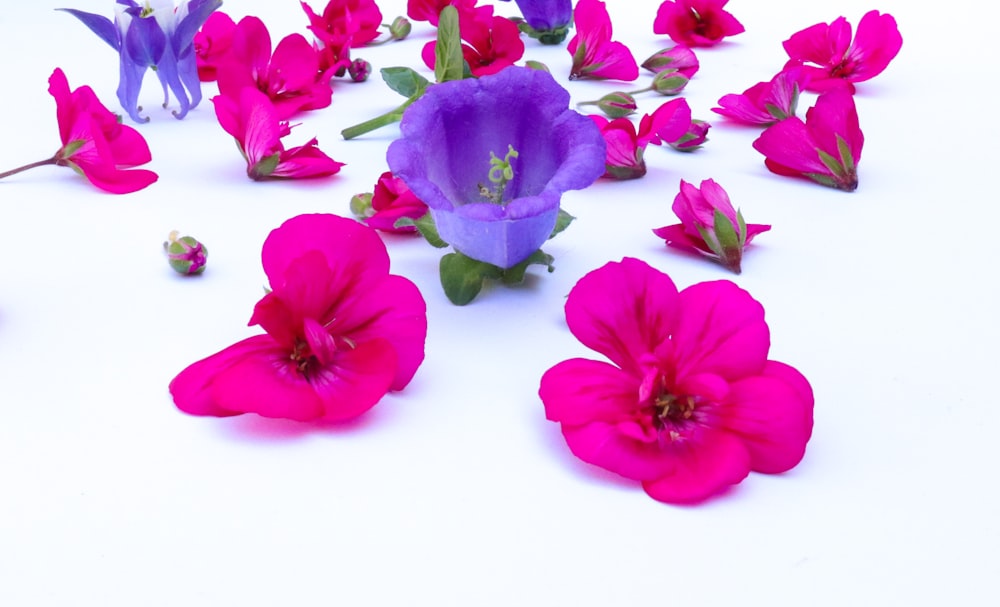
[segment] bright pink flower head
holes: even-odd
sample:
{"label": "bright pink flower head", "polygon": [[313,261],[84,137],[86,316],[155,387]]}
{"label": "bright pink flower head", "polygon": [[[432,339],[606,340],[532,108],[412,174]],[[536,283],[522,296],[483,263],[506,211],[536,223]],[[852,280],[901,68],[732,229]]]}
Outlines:
{"label": "bright pink flower head", "polygon": [[612,25],[605,4],[599,0],[579,0],[574,10],[574,21],[577,33],[570,41],[567,48],[574,59],[569,79],[614,79],[626,81],[632,81],[638,78],[638,65],[628,48],[622,43],[612,41]]}
{"label": "bright pink flower head", "polygon": [[448,5],[454,5],[460,13],[475,7],[477,0],[407,0],[407,16],[416,21],[427,21],[436,27],[441,10]]}
{"label": "bright pink flower head", "polygon": [[674,142],[681,138],[687,133],[692,121],[690,108],[686,99],[679,98],[662,103],[652,114],[645,115],[641,118],[638,133],[639,142],[643,147],[648,143],[655,145]]}
{"label": "bright pink flower head", "polygon": [[795,115],[799,94],[806,86],[808,79],[806,72],[800,67],[791,67],[779,73],[767,82],[759,82],[740,94],[728,94],[719,99],[719,106],[711,110],[736,122],[755,126],[772,124]]}
{"label": "bright pink flower head", "polygon": [[131,168],[150,162],[151,158],[149,147],[143,137],[133,128],[121,124],[116,116],[102,104],[89,86],[82,86],[71,92],[66,75],[57,67],[49,78],[49,93],[55,98],[58,127],[62,146],[55,156],[57,166],[69,166],[82,174],[96,187],[115,194],[131,193],[147,187],[158,179],[157,174],[148,170]]}
{"label": "bright pink flower head", "polygon": [[667,35],[676,42],[691,47],[708,47],[719,43],[723,38],[744,32],[744,26],[732,15],[723,9],[729,0],[666,0],[659,7],[653,27],[654,33]]}
{"label": "bright pink flower head", "polygon": [[854,91],[854,83],[868,80],[883,72],[901,48],[902,40],[895,19],[890,15],[873,10],[863,16],[852,42],[852,28],[844,17],[839,17],[830,24],[820,23],[792,35],[783,45],[790,58],[786,67],[803,64],[809,77],[808,90],[821,92],[832,88],[846,85],[850,91]]}
{"label": "bright pink flower head", "polygon": [[802,459],[813,425],[813,393],[807,380],[793,367],[767,359],[770,341],[762,305],[730,281],[702,282],[679,292],[669,277],[639,260],[627,258],[587,274],[573,287],[566,304],[566,317],[570,330],[583,344],[610,359],[611,363],[579,358],[564,361],[549,369],[541,379],[540,393],[548,420],[559,422],[569,449],[580,459],[639,482],[652,498],[669,503],[698,503],[742,481],[750,472],[779,473],[791,469]]}
{"label": "bright pink flower head", "polygon": [[610,120],[598,115],[590,115],[589,118],[600,128],[606,143],[606,170],[604,177],[620,180],[640,178],[646,174],[644,151],[648,144],[659,145],[680,138],[686,133],[691,121],[691,112],[686,100],[681,98],[662,103],[653,113],[642,117],[638,130],[629,119],[623,117]]}
{"label": "bright pink flower head", "polygon": [[847,90],[842,87],[820,94],[814,106],[807,111],[805,122],[796,117],[790,117],[767,128],[753,144],[754,148],[764,155],[767,168],[778,175],[805,177],[824,185],[847,191],[854,191],[858,186],[857,165],[860,160],[864,139],[853,97]]}
{"label": "bright pink flower head", "polygon": [[[525,48],[517,25],[508,18],[493,15],[493,6],[484,6],[473,9],[458,8],[460,37],[463,42],[462,47],[463,58],[468,65],[473,76],[478,77],[494,74],[518,61],[523,56]],[[430,69],[434,69],[436,60],[435,53],[437,41],[430,41],[422,48],[422,59]]]}
{"label": "bright pink flower head", "polygon": [[218,76],[218,69],[221,62],[228,53],[232,45],[232,40],[236,25],[232,18],[224,12],[218,11],[210,15],[199,32],[195,34],[193,41],[199,79],[203,82],[216,81]]}
{"label": "bright pink flower head", "polygon": [[300,111],[324,108],[331,104],[332,90],[329,83],[333,70],[320,71],[320,58],[315,48],[301,35],[293,34],[282,39],[272,53],[271,42],[268,30],[261,20],[251,15],[243,19],[236,25],[232,34],[230,51],[219,61],[216,68],[219,84],[219,90],[222,95],[238,99],[244,87],[254,87],[265,93],[274,105],[280,120],[287,120]]}
{"label": "bright pink flower head", "polygon": [[771,225],[746,224],[741,213],[733,208],[727,192],[712,179],[701,182],[700,189],[685,181],[680,181],[680,191],[674,200],[672,209],[682,223],[652,230],[656,235],[665,239],[668,246],[702,254],[716,261],[737,274],[741,273],[741,262],[743,250],[757,234],[770,230]]}
{"label": "bright pink flower head", "polygon": [[419,219],[429,212],[428,206],[418,198],[408,187],[403,180],[386,171],[379,177],[370,200],[370,206],[360,210],[360,215],[364,222],[371,227],[380,231],[394,233],[415,233],[417,228],[411,225],[397,227],[396,222],[403,218]]}
{"label": "bright pink flower head", "polygon": [[187,367],[169,385],[177,408],[194,415],[228,416],[246,413],[304,421],[318,419],[337,421],[353,418],[373,407],[388,391],[405,388],[423,360],[426,331],[426,306],[416,286],[405,278],[389,274],[389,257],[376,232],[354,221],[332,215],[302,215],[291,219],[269,234],[262,251],[263,265],[272,289],[256,306],[249,324],[261,326],[267,334],[250,337]]}
{"label": "bright pink flower head", "polygon": [[361,47],[378,37],[382,19],[382,15],[374,0],[329,0],[322,14],[318,15],[304,1],[300,3],[310,22],[308,28],[324,45],[329,41],[338,45],[346,40],[346,45],[351,48]]}
{"label": "bright pink flower head", "polygon": [[222,95],[213,98],[217,117],[224,130],[236,139],[247,162],[247,174],[253,180],[281,179],[300,179],[330,176],[338,172],[343,163],[336,162],[316,147],[317,141],[314,137],[304,145],[285,150],[280,138],[290,134],[289,124],[280,120],[274,105],[265,94],[252,87],[245,87],[240,92],[239,98]]}

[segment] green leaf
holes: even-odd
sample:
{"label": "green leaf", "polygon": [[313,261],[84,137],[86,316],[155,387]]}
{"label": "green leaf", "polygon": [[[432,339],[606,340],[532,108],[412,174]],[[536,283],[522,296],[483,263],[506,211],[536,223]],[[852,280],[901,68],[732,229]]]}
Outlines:
{"label": "green leaf", "polygon": [[436,248],[443,248],[448,246],[448,243],[442,239],[436,229],[436,226],[430,213],[428,212],[416,220],[405,217],[399,219],[394,223],[394,227],[412,226],[416,227],[421,236],[425,238],[429,244]]}
{"label": "green leaf", "polygon": [[439,267],[441,283],[444,291],[449,300],[456,305],[465,305],[471,302],[481,291],[484,280],[488,278],[500,278],[504,271],[493,265],[470,258],[458,252],[453,252],[442,257]]}
{"label": "green leaf", "polygon": [[525,260],[518,264],[512,267],[502,271],[502,280],[504,284],[511,285],[522,283],[528,266],[533,265],[545,265],[550,273],[554,271],[554,257],[545,253],[540,248]]}
{"label": "green leaf", "polygon": [[548,239],[550,239],[566,229],[576,218],[560,208],[558,214],[556,223]]}
{"label": "green leaf", "polygon": [[458,12],[454,6],[448,5],[440,12],[437,33],[437,42],[435,50],[435,79],[437,83],[462,79],[464,70],[464,59],[462,54]]}
{"label": "green leaf", "polygon": [[380,70],[381,76],[389,88],[405,97],[409,98],[426,89],[430,82],[425,78],[412,69],[407,67],[388,67]]}

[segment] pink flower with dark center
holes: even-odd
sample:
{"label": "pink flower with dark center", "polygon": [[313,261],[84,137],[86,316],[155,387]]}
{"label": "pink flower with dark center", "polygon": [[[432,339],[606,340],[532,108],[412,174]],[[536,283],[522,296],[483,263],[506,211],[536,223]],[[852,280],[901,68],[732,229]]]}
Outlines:
{"label": "pink flower with dark center", "polygon": [[772,124],[795,115],[800,92],[806,88],[808,80],[806,72],[800,67],[791,67],[779,73],[767,82],[759,82],[740,94],[728,94],[719,99],[719,106],[711,110],[736,122],[755,126]]}
{"label": "pink flower with dark center", "polygon": [[628,48],[623,43],[612,41],[612,25],[605,4],[599,0],[579,0],[574,10],[574,21],[577,33],[570,41],[567,48],[574,59],[569,79],[614,79],[626,81],[632,81],[638,78],[638,65]]}
{"label": "pink flower with dark center", "polygon": [[604,177],[620,180],[640,178],[647,173],[643,154],[648,144],[659,145],[683,137],[691,122],[691,112],[686,100],[681,98],[666,102],[656,109],[653,114],[645,115],[641,118],[638,130],[628,118],[623,117],[610,120],[599,115],[590,115],[589,118],[600,128],[606,143],[606,170]]}
{"label": "pink flower with dark center", "polygon": [[[463,58],[468,65],[473,76],[478,77],[494,74],[518,61],[523,56],[525,47],[516,24],[508,18],[493,15],[493,6],[484,6],[472,9],[458,8],[459,26]],[[436,61],[435,53],[437,41],[430,41],[422,48],[422,60],[433,71]]]}
{"label": "pink flower with dark center", "polygon": [[801,461],[812,430],[814,397],[808,381],[793,367],[767,359],[770,339],[762,305],[730,281],[702,282],[679,292],[670,278],[639,260],[627,258],[586,274],[572,289],[565,307],[570,332],[588,347],[607,357],[611,362],[575,358],[558,363],[542,376],[539,393],[548,419],[560,423],[568,447],[580,459],[642,483],[645,492],[658,501],[685,504],[701,502],[744,480],[750,472],[777,473],[789,470]]}
{"label": "pink flower with dark center", "polygon": [[252,87],[243,87],[238,98],[220,95],[213,98],[217,117],[224,130],[235,138],[247,162],[247,175],[257,181],[271,179],[298,179],[324,177],[337,173],[344,164],[335,161],[317,148],[317,139],[313,138],[304,145],[286,150],[280,140],[291,132],[287,122],[281,121],[273,104],[264,93]]}
{"label": "pink flower with dark center", "polygon": [[315,48],[301,35],[293,34],[282,39],[272,53],[271,41],[268,30],[260,19],[250,16],[241,20],[233,29],[230,51],[217,62],[216,68],[220,94],[237,99],[243,87],[254,87],[265,93],[273,104],[280,120],[287,120],[300,111],[319,109],[330,105],[332,92],[329,82],[332,75],[332,70],[321,71],[320,58]]}
{"label": "pink flower with dark center", "polygon": [[860,160],[864,139],[853,97],[845,88],[840,87],[821,94],[813,107],[807,111],[805,121],[793,116],[768,127],[753,144],[754,148],[765,156],[765,164],[770,171],[780,175],[805,177],[823,185],[847,191],[854,191],[858,186],[857,165]]}
{"label": "pink flower with dark center", "polygon": [[732,15],[723,9],[729,0],[666,0],[659,6],[653,27],[654,33],[667,35],[676,42],[691,47],[709,47],[721,42],[723,38],[744,32],[744,26]]}
{"label": "pink flower with dark center", "polygon": [[423,360],[426,331],[426,307],[417,287],[405,278],[389,274],[389,257],[376,232],[354,221],[332,215],[303,215],[290,219],[267,236],[261,257],[272,290],[257,303],[250,324],[261,326],[267,333],[245,339],[185,368],[169,385],[177,408],[194,415],[225,416],[252,413],[275,418],[338,421],[354,418],[374,406],[388,391],[405,388]]}
{"label": "pink flower with dark center", "polygon": [[895,19],[891,15],[872,10],[862,17],[852,41],[852,27],[844,17],[839,17],[830,24],[820,23],[792,35],[783,45],[790,58],[785,67],[803,65],[809,78],[808,90],[820,92],[845,85],[853,94],[855,83],[869,80],[882,72],[901,49],[902,41]]}
{"label": "pink flower with dark center", "polygon": [[741,263],[743,251],[756,235],[770,230],[771,225],[746,224],[740,211],[734,209],[726,191],[711,178],[701,182],[700,189],[681,179],[679,192],[674,200],[672,209],[682,223],[653,229],[654,234],[666,240],[668,246],[701,254],[716,261],[737,274],[741,273]]}

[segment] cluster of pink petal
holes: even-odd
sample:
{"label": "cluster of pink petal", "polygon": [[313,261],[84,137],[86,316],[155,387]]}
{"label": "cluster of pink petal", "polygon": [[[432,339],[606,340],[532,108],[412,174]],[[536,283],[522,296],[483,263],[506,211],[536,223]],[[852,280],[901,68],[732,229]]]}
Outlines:
{"label": "cluster of pink petal", "polygon": [[477,0],[407,0],[407,16],[414,21],[426,21],[435,26],[437,25],[440,13],[443,8],[450,5],[455,6],[459,13],[471,10],[475,7]]}
{"label": "cluster of pink petal", "polygon": [[303,215],[290,219],[270,234],[263,245],[262,262],[272,290],[257,303],[250,324],[261,326],[267,333],[245,339],[185,368],[169,385],[177,408],[194,415],[227,416],[249,413],[275,418],[339,421],[353,418],[373,407],[389,390],[400,390],[409,383],[423,359],[426,334],[426,305],[415,285],[403,277],[389,274],[389,259],[381,239],[370,229],[352,220],[330,215]]}
{"label": "cluster of pink petal", "polygon": [[627,258],[589,273],[572,289],[566,304],[566,319],[572,333],[586,346],[607,357],[611,363],[579,358],[562,361],[547,371],[541,379],[540,394],[548,419],[559,423],[570,451],[583,460],[641,483],[652,498],[669,503],[696,503],[713,496],[742,481],[750,472],[777,473],[789,470],[801,461],[813,426],[813,395],[808,381],[794,367],[767,359],[770,339],[762,305],[730,281],[702,282],[679,292],[670,278],[639,260]]}
{"label": "cluster of pink petal", "polygon": [[573,18],[577,34],[569,41],[567,50],[574,57],[569,79],[615,79],[625,81],[632,81],[638,78],[638,66],[630,50],[622,42],[612,41],[612,24],[604,2],[597,0],[579,0],[574,9]]}
{"label": "cluster of pink petal", "polygon": [[719,106],[711,110],[736,122],[751,125],[770,125],[795,115],[799,93],[807,87],[808,75],[801,67],[793,66],[779,73],[769,81],[756,84],[740,94],[728,94],[719,99]]}
{"label": "cluster of pink petal", "polygon": [[147,187],[158,179],[157,174],[149,170],[132,168],[151,161],[151,153],[145,140],[134,128],[121,124],[117,116],[103,105],[89,86],[81,86],[71,92],[66,75],[57,67],[49,78],[49,92],[55,100],[58,128],[62,146],[56,154],[56,164],[76,169],[98,188],[116,194],[130,193]]}
{"label": "cluster of pink petal", "polygon": [[676,42],[691,47],[706,47],[716,45],[726,37],[744,33],[744,26],[732,15],[723,9],[729,0],[666,0],[660,5],[653,26],[654,33],[667,35]]}
{"label": "cluster of pink petal", "polygon": [[339,76],[343,75],[351,63],[350,49],[361,47],[377,38],[382,21],[382,15],[374,0],[330,0],[321,15],[316,14],[305,2],[300,2],[310,22],[308,28],[315,36],[323,70],[331,70]]}
{"label": "cluster of pink petal", "polygon": [[[518,61],[523,56],[525,47],[516,24],[508,18],[493,15],[493,6],[467,7],[463,4],[457,4],[463,58],[469,66],[471,74],[476,77],[494,74]],[[436,41],[430,41],[423,47],[421,55],[424,63],[433,70],[436,62]]]}
{"label": "cluster of pink petal", "polygon": [[375,186],[371,202],[372,214],[364,219],[365,223],[371,227],[380,231],[394,233],[414,233],[417,229],[413,226],[396,226],[396,222],[403,218],[418,219],[428,213],[428,206],[412,192],[403,180],[386,171],[379,178]]}
{"label": "cluster of pink petal", "polygon": [[619,180],[639,178],[646,174],[644,155],[645,148],[650,144],[656,145],[669,144],[683,138],[688,132],[692,124],[690,107],[685,99],[679,98],[661,104],[654,112],[643,116],[637,129],[629,119],[624,117],[611,120],[599,115],[590,115],[589,118],[600,128],[606,143],[606,177]]}
{"label": "cluster of pink petal", "polygon": [[903,42],[895,20],[890,14],[882,14],[873,10],[863,16],[852,41],[852,27],[844,17],[839,17],[830,24],[820,23],[793,34],[783,45],[790,58],[786,67],[802,65],[807,72],[809,90],[820,92],[835,87],[845,86],[853,93],[855,83],[869,80],[882,73],[901,48]]}

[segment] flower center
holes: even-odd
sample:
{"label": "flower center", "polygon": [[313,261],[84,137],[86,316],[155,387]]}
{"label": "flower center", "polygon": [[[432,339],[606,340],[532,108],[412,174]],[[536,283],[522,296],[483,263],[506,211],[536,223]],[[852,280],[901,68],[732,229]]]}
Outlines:
{"label": "flower center", "polygon": [[304,376],[308,377],[311,371],[320,366],[320,362],[316,356],[312,353],[308,343],[303,339],[297,337],[289,359],[295,363],[297,371]]}
{"label": "flower center", "polygon": [[673,425],[679,425],[685,423],[693,417],[698,404],[699,398],[691,395],[679,396],[664,392],[656,398],[653,404],[656,418],[662,426]]}
{"label": "flower center", "polygon": [[503,159],[497,157],[494,152],[490,151],[490,168],[488,174],[488,180],[493,184],[492,188],[478,183],[479,194],[493,204],[503,204],[503,199],[504,191],[509,181],[513,180],[514,172],[510,161],[519,156],[518,152],[509,144],[507,153]]}

